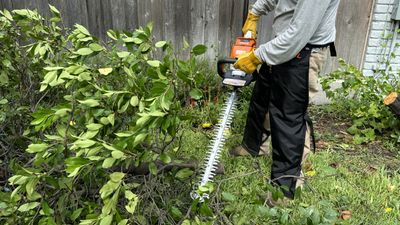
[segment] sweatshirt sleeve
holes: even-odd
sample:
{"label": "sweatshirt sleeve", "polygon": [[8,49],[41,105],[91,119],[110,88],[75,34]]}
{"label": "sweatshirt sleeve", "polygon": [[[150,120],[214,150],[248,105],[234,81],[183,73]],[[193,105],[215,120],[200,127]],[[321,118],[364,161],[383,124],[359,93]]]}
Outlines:
{"label": "sweatshirt sleeve", "polygon": [[295,57],[296,54],[301,51],[313,36],[330,4],[331,0],[318,0],[318,4],[315,0],[299,0],[296,7],[293,17],[287,29],[270,41],[259,46],[255,53],[262,61],[270,65],[277,65],[288,61]]}
{"label": "sweatshirt sleeve", "polygon": [[274,10],[276,5],[276,1],[278,0],[257,0],[252,7],[251,12],[256,15],[258,16],[265,15],[270,12]]}

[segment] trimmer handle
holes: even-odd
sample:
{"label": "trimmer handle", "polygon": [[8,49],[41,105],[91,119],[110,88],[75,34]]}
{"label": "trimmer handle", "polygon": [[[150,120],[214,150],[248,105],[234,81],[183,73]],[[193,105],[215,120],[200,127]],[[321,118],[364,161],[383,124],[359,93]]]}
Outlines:
{"label": "trimmer handle", "polygon": [[226,59],[219,59],[217,63],[217,67],[218,73],[221,77],[222,78],[224,78],[225,71],[224,69],[224,65],[228,64],[232,64],[236,63],[236,59],[228,58],[224,58]]}

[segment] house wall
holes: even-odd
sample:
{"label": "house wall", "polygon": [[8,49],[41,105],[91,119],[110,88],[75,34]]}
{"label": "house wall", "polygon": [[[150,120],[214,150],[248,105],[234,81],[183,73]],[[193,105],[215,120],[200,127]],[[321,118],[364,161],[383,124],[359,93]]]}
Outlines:
{"label": "house wall", "polygon": [[[391,55],[396,57],[390,59],[390,64],[393,70],[393,73],[397,73],[400,72],[400,48],[394,45],[400,45],[400,35],[395,35],[396,30],[399,31],[399,24],[392,20],[391,16],[393,8],[394,0],[375,0],[376,2],[373,14],[369,35],[367,48],[366,50],[363,68],[363,73],[368,76],[374,75],[374,71],[381,70],[386,71],[386,66],[385,62],[388,60],[388,56]],[[392,45],[395,47],[392,55],[391,54]]]}

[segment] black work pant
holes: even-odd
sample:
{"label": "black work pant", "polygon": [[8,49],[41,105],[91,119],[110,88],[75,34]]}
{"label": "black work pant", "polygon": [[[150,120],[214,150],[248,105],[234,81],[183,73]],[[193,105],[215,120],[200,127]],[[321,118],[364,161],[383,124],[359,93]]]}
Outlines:
{"label": "black work pant", "polygon": [[263,141],[262,134],[267,132],[263,125],[266,113],[269,112],[271,125],[272,153],[272,159],[271,178],[274,184],[281,187],[286,197],[290,198],[294,198],[297,178],[300,176],[307,124],[308,90],[309,61],[311,54],[311,48],[305,47],[295,58],[285,63],[275,66],[269,66],[264,64],[259,71],[260,75],[255,84],[250,103],[242,145],[254,156],[258,155],[259,149]]}

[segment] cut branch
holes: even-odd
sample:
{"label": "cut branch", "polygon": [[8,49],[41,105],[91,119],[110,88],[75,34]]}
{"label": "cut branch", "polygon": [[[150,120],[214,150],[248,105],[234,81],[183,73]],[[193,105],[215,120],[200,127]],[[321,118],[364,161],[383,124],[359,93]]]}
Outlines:
{"label": "cut branch", "polygon": [[389,107],[394,114],[400,118],[400,95],[398,93],[394,92],[393,92],[386,96],[384,100],[384,104]]}
{"label": "cut branch", "polygon": [[[158,159],[155,163],[157,167],[158,171],[158,173],[171,171],[173,168],[182,169],[186,168],[192,170],[196,170],[199,168],[197,162],[193,161],[191,161],[183,163],[172,163],[166,164],[159,160]],[[131,173],[137,175],[148,175],[150,172],[149,167],[149,163],[142,163],[139,167],[129,168],[128,171],[123,171],[126,172]],[[224,174],[224,168],[222,164],[219,164],[217,169],[216,174]]]}

